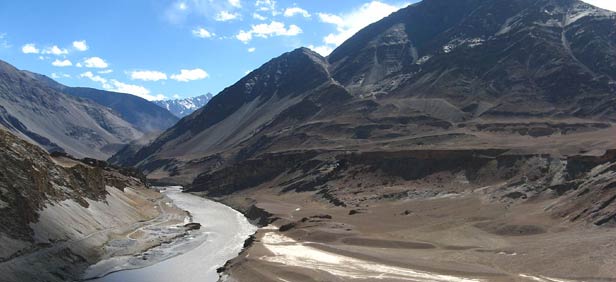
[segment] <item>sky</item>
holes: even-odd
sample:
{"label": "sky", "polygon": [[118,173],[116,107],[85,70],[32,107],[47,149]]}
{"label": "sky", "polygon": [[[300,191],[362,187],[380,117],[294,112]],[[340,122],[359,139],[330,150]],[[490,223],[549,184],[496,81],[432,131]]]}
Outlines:
{"label": "sky", "polygon": [[[61,0],[56,1],[22,0],[0,1],[0,59],[19,68],[47,75],[65,85],[90,87],[132,94],[151,100],[193,97],[210,92],[216,94],[271,59],[299,47],[308,47],[325,56],[360,29],[418,0],[178,0],[109,0],[101,1]],[[592,4],[616,11],[616,0],[584,0]]]}

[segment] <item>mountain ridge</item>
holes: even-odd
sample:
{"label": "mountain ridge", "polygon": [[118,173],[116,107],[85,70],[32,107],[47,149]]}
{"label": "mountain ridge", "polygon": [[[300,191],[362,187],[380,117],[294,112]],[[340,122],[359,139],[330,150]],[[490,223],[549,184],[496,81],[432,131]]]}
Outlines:
{"label": "mountain ridge", "polygon": [[209,93],[203,95],[192,97],[179,99],[161,100],[157,101],[153,101],[153,103],[169,111],[177,117],[182,118],[190,114],[200,108],[204,106],[212,99],[214,95]]}
{"label": "mountain ridge", "polygon": [[[521,146],[492,131],[494,124],[506,125],[505,120],[519,119],[499,130],[513,133],[516,138],[537,134],[548,137],[556,143],[569,142],[562,132],[579,133],[609,128],[616,118],[614,90],[616,85],[609,78],[616,65],[613,31],[602,26],[616,26],[615,14],[575,0],[455,1],[427,0],[402,9],[358,32],[325,58],[305,48],[300,48],[271,60],[216,96],[206,107],[185,118],[135,155],[129,164],[144,167],[156,177],[167,174],[163,166],[179,171],[188,163],[192,168],[186,171],[207,170],[208,164],[198,170],[198,160],[224,159],[223,163],[233,163],[237,156],[250,151],[262,153],[293,149],[323,149],[342,148],[360,150],[385,144],[396,144],[392,149],[414,139],[427,135],[437,136],[432,146],[468,146],[479,143],[498,147]],[[309,85],[310,89],[338,89],[346,99],[314,103],[315,97],[327,92],[314,91],[295,100],[285,100],[308,83],[297,81],[298,89],[281,87],[270,79],[281,76],[273,63],[299,53],[310,59],[301,77],[318,77],[318,83]],[[262,95],[243,96],[244,89],[252,80],[277,86]],[[248,127],[234,123],[247,115],[257,115],[262,120],[258,126]],[[223,138],[227,133],[213,134],[215,126],[242,133],[233,141]],[[282,113],[302,113],[291,121],[281,122]],[[584,53],[593,53],[602,60],[580,59]],[[262,105],[275,108],[272,112],[256,114]],[[578,150],[575,145],[562,147],[562,153]],[[260,100],[254,109],[248,106],[255,98]],[[551,120],[543,125],[536,121],[542,119]],[[193,149],[183,151],[176,148],[185,146]],[[590,25],[597,28],[583,28]]]}
{"label": "mountain ridge", "polygon": [[62,93],[77,97],[91,100],[98,104],[112,109],[121,115],[123,119],[134,125],[137,128],[145,133],[156,132],[162,131],[176,123],[179,119],[166,110],[162,110],[155,106],[155,103],[131,94],[102,90],[86,87],[70,87],[62,84],[44,75],[26,71],[24,71],[35,79]]}
{"label": "mountain ridge", "polygon": [[[41,146],[50,152],[57,151],[66,152],[77,157],[91,157],[101,159],[106,159],[118,150],[125,144],[142,137],[144,133],[153,130],[161,131],[165,128],[159,126],[149,127],[147,122],[142,124],[129,122],[123,113],[115,110],[120,108],[110,105],[116,109],[99,104],[93,100],[62,93],[59,89],[68,90],[72,89],[58,83],[43,75],[17,69],[6,62],[0,61],[0,125],[23,138]],[[141,101],[138,97],[128,97],[128,94],[116,94],[124,98]],[[153,109],[164,114],[166,111],[152,104]],[[167,118],[177,119],[167,112]],[[100,94],[99,90],[91,90]]]}

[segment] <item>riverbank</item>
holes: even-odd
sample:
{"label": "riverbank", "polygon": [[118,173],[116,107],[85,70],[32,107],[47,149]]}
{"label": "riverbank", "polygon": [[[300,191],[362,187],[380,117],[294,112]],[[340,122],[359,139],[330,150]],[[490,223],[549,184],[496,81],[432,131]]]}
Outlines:
{"label": "riverbank", "polygon": [[39,212],[39,221],[31,226],[34,232],[37,247],[0,263],[0,271],[5,274],[2,281],[52,281],[58,280],[63,281],[75,279],[91,265],[99,261],[139,253],[185,233],[185,230],[178,229],[160,236],[149,236],[147,229],[152,226],[174,225],[182,222],[187,215],[184,211],[173,206],[165,196],[144,186],[135,186],[131,188],[127,187],[122,190],[107,186],[104,201],[87,200],[87,207],[70,199],[48,206]]}
{"label": "riverbank", "polygon": [[[180,187],[171,187],[162,192],[173,201],[173,205],[190,213],[193,222],[202,224],[198,231],[190,231],[188,236],[160,246],[146,252],[149,263],[141,262],[137,259],[111,260],[101,262],[91,268],[89,273],[95,273],[103,269],[117,269],[108,275],[92,281],[101,282],[126,281],[180,281],[184,282],[197,281],[218,281],[219,277],[217,270],[227,262],[237,256],[243,248],[245,240],[256,231],[256,227],[249,223],[247,219],[240,213],[229,207],[217,202],[186,193],[182,193]],[[118,267],[125,270],[117,271]]]}
{"label": "riverbank", "polygon": [[250,248],[228,264],[225,270],[225,281],[252,281],[256,282],[285,281],[303,282],[324,281],[447,281],[614,281],[616,273],[612,266],[616,264],[616,246],[613,242],[613,230],[596,228],[592,230],[565,223],[542,212],[547,203],[539,202],[515,206],[489,201],[480,193],[445,195],[413,200],[366,203],[360,207],[333,207],[328,203],[318,199],[312,192],[280,194],[274,190],[245,191],[241,195],[233,195],[218,199],[247,213],[256,209],[267,218],[263,222],[274,220],[273,224],[259,229]]}
{"label": "riverbank", "polygon": [[178,207],[170,197],[163,191],[157,191],[160,189],[152,189],[151,192],[159,195],[159,200],[156,201],[156,209],[159,213],[157,217],[143,222],[136,228],[114,236],[103,247],[105,254],[102,259],[87,268],[82,277],[83,280],[97,281],[96,279],[116,272],[149,266],[189,250],[190,246],[180,243],[187,241],[190,236],[196,236],[183,226],[190,222],[191,214]]}

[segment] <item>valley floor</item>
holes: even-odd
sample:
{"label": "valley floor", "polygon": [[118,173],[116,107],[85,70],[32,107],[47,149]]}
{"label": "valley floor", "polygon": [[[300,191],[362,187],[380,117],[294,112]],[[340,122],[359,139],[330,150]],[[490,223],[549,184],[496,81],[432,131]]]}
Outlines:
{"label": "valley floor", "polygon": [[547,215],[544,210],[550,205],[550,201],[531,201],[519,204],[495,202],[487,199],[488,191],[497,187],[485,187],[457,194],[442,195],[429,198],[367,203],[358,207],[333,207],[328,203],[317,200],[314,194],[308,192],[279,194],[274,191],[245,193],[240,196],[229,196],[223,200],[233,206],[245,208],[252,204],[272,214],[271,218],[279,218],[270,225],[259,230],[252,246],[229,265],[227,281],[294,281],[482,281],[616,281],[616,231],[610,228],[574,226]]}

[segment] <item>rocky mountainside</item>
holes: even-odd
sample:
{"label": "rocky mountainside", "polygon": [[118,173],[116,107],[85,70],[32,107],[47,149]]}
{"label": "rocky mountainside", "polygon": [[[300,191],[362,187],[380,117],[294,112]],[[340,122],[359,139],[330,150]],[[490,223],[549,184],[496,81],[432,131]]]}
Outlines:
{"label": "rocky mountainside", "polygon": [[[50,151],[63,151],[78,157],[92,157],[100,159],[106,159],[126,144],[152,132],[159,132],[174,123],[177,119],[166,111],[145,100],[131,95],[101,91],[92,89],[65,87],[44,76],[25,71],[20,71],[7,63],[0,61],[0,126]],[[68,92],[88,98],[76,97],[63,93]]]}
{"label": "rocky mountainside", "polygon": [[204,106],[212,99],[214,95],[208,92],[207,94],[189,98],[168,100],[154,101],[155,104],[169,111],[177,117],[182,118],[192,113],[198,109]]}
{"label": "rocky mountainside", "polygon": [[185,118],[124,163],[144,168],[154,178],[170,178],[189,183],[197,174],[265,153],[310,149],[329,150],[390,150],[403,149],[488,147],[560,154],[574,154],[589,148],[598,150],[611,148],[615,144],[606,132],[613,132],[612,123],[616,118],[615,45],[616,15],[575,0],[461,0],[426,0],[401,10],[359,32],[325,58],[307,49],[299,49],[272,60],[217,95],[202,109]]}
{"label": "rocky mountainside", "polygon": [[[187,116],[148,145],[119,162],[140,167],[150,178],[161,182],[187,184],[189,191],[213,197],[244,212],[269,228],[260,229],[248,251],[224,267],[225,275],[235,281],[345,281],[354,279],[396,281],[612,281],[616,276],[613,237],[616,224],[616,127],[616,14],[573,0],[423,0],[361,30],[325,58],[303,47],[271,60],[214,97],[205,107]],[[431,272],[456,277],[428,277]]]}
{"label": "rocky mountainside", "polygon": [[[162,196],[146,188],[143,175],[131,169],[110,168],[105,162],[89,159],[78,160],[59,153],[49,154],[37,146],[24,141],[0,128],[0,211],[0,270],[3,274],[1,281],[77,281],[82,271],[105,255],[121,255],[133,248],[139,244],[124,245],[121,250],[114,249],[113,244],[105,245],[111,240],[156,218],[161,212],[157,203]],[[183,212],[178,218],[183,221]]]}
{"label": "rocky mountainside", "polygon": [[61,84],[44,75],[23,71],[28,74],[33,78],[50,87],[60,92],[76,97],[87,99],[103,106],[111,109],[117,113],[125,120],[144,133],[149,133],[153,132],[158,133],[174,125],[179,119],[167,110],[158,108],[155,103],[133,95],[83,87],[69,87]]}

